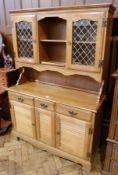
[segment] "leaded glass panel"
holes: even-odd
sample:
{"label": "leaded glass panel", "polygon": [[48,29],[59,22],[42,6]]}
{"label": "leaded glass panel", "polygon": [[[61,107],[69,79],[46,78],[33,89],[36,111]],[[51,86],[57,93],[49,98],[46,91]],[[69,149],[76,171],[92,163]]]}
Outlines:
{"label": "leaded glass panel", "polygon": [[96,44],[97,26],[97,21],[93,21],[85,19],[84,19],[77,21],[73,22],[73,26],[72,43],[73,43],[72,48],[72,62],[73,64],[86,65],[94,66],[95,64],[95,58]]}
{"label": "leaded glass panel", "polygon": [[16,28],[17,40],[18,52],[18,56],[21,57],[25,57],[29,58],[28,57],[32,58],[33,56],[33,50],[32,35],[32,23],[30,22],[23,21],[16,23]]}

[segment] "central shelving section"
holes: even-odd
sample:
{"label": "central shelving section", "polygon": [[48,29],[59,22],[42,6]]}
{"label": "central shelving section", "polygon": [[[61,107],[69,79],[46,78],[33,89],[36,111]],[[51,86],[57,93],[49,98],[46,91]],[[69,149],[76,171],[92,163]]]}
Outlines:
{"label": "central shelving section", "polygon": [[66,20],[58,17],[45,17],[40,20],[39,20],[38,24],[39,34],[39,48],[40,52],[39,55],[41,63],[42,64],[52,65],[65,66],[66,58],[66,42],[67,44],[66,35]]}

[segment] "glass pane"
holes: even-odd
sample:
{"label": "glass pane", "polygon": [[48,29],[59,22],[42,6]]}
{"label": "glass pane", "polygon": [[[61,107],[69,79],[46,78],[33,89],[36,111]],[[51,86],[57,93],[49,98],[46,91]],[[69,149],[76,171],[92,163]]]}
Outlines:
{"label": "glass pane", "polygon": [[73,44],[72,49],[72,62],[73,64],[86,65],[94,66],[95,64],[95,56],[96,44],[97,26],[97,21],[93,21],[85,19],[81,20],[78,21],[74,22],[73,23],[73,29],[72,40]]}
{"label": "glass pane", "polygon": [[28,57],[32,58],[33,56],[33,50],[32,35],[32,23],[24,21],[23,21],[16,23],[16,28],[17,40],[18,52],[18,56],[21,57]]}

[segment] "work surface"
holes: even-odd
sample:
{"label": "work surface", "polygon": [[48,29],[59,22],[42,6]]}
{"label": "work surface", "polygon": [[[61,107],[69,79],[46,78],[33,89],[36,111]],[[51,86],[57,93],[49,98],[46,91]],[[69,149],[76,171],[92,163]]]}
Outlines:
{"label": "work surface", "polygon": [[98,104],[97,100],[97,96],[98,95],[87,92],[76,90],[68,88],[61,87],[50,85],[45,84],[41,83],[33,82],[26,82],[20,85],[17,85],[10,88],[8,89],[11,91],[13,91],[18,93],[22,93],[26,95],[27,95],[44,99],[58,103],[64,104],[66,105],[70,105],[74,107],[76,107],[87,110],[95,112],[97,111],[101,103],[100,101]]}

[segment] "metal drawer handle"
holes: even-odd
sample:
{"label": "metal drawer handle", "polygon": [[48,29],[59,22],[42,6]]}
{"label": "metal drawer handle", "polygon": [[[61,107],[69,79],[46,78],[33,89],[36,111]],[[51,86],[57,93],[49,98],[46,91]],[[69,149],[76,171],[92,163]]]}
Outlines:
{"label": "metal drawer handle", "polygon": [[78,114],[79,113],[77,113],[73,111],[68,111],[69,115],[74,116]]}
{"label": "metal drawer handle", "polygon": [[24,100],[22,97],[18,97],[18,101],[22,103]]}
{"label": "metal drawer handle", "polygon": [[47,108],[49,106],[47,105],[43,103],[42,103],[39,105],[43,108]]}

